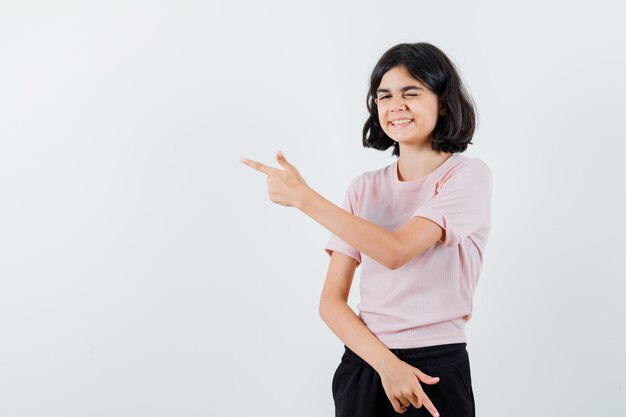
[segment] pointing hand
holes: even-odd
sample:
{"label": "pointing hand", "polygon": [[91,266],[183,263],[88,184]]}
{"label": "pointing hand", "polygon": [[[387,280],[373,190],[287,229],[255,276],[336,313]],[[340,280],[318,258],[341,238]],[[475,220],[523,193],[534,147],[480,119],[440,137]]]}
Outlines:
{"label": "pointing hand", "polygon": [[280,150],[276,154],[276,160],[284,169],[273,168],[258,162],[243,157],[239,158],[241,162],[267,175],[268,192],[270,200],[275,203],[285,206],[292,207],[298,207],[300,203],[303,199],[309,187],[298,171],[295,166],[289,163]]}

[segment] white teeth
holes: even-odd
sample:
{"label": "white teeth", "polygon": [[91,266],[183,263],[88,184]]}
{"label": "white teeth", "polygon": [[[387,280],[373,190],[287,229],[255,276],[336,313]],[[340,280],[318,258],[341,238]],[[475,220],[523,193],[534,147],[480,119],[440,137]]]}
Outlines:
{"label": "white teeth", "polygon": [[403,119],[399,120],[390,122],[394,125],[397,125],[404,124],[408,123],[412,121],[412,119]]}

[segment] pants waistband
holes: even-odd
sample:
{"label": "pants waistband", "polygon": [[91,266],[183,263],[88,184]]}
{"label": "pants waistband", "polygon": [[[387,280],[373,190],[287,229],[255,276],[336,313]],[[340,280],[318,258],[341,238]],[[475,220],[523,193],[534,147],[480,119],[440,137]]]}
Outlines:
{"label": "pants waistband", "polygon": [[[453,362],[467,355],[466,347],[467,343],[456,343],[404,349],[393,348],[389,350],[401,360],[417,367],[429,365],[435,365]],[[358,365],[370,366],[367,362],[360,357],[344,344],[345,351],[341,359]]]}

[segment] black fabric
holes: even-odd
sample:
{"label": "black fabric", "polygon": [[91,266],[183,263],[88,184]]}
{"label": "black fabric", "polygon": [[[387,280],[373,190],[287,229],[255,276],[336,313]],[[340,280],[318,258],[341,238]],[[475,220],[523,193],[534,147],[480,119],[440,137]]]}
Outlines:
{"label": "black fabric", "polygon": [[[437,384],[431,385],[419,382],[425,393],[433,403],[441,417],[475,417],[475,406],[471,380],[470,364],[465,342],[441,345],[404,349],[390,349],[398,358],[431,376],[441,378]],[[410,405],[404,413],[397,413],[387,397],[378,374],[371,366],[345,345],[345,351],[333,377],[332,384],[332,392],[335,405],[335,417],[396,417],[400,415],[412,417],[432,417],[430,411],[423,406],[419,408]]]}

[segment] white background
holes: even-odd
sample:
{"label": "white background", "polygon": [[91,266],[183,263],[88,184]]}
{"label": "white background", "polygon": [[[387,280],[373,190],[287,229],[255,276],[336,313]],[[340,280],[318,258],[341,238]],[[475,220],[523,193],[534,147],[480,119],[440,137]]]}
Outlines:
{"label": "white background", "polygon": [[[479,108],[478,131],[465,155],[482,158],[494,173],[492,232],[466,333],[478,416],[625,416],[625,242],[624,106],[626,62],[623,12],[611,2],[496,2],[252,1],[223,3],[174,1],[72,2],[3,1],[0,10],[0,416],[22,416],[333,416],[331,380],[344,346],[318,316],[318,302],[329,259],[322,249],[331,233],[298,210],[273,204],[268,198],[265,175],[238,162],[240,155],[278,167],[273,153],[280,148],[316,191],[340,205],[350,178],[393,162],[390,149],[384,153],[360,146],[368,81],[375,63],[387,49],[401,42],[432,42],[453,60]],[[353,308],[358,301],[358,274],[349,300]]]}

